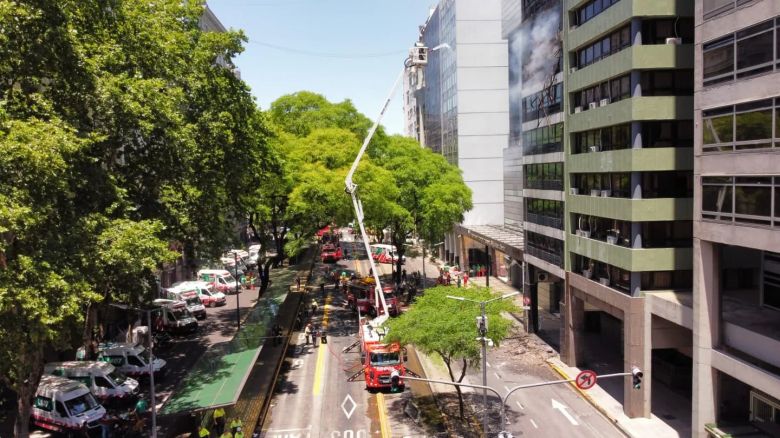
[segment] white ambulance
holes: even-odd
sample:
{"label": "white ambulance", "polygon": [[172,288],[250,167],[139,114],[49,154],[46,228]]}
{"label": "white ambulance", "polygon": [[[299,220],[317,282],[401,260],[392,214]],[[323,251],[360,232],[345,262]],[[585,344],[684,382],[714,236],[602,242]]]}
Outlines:
{"label": "white ambulance", "polygon": [[68,435],[71,434],[76,435],[88,430],[100,428],[100,421],[106,414],[106,410],[95,398],[87,387],[79,382],[61,377],[49,375],[43,375],[32,403],[31,414],[31,421],[36,426]]}
{"label": "white ambulance", "polygon": [[[107,362],[116,367],[118,371],[126,375],[133,376],[149,376],[149,369],[150,353],[143,346],[130,343],[111,343],[109,344],[100,344],[98,361]],[[152,365],[155,375],[166,372],[166,361],[155,357],[152,360]]]}
{"label": "white ambulance", "polygon": [[72,361],[68,362],[57,362],[47,363],[44,367],[44,373],[67,378],[84,384],[92,393],[95,397],[103,402],[119,403],[136,399],[139,391],[139,383],[134,379],[128,377],[117,371],[115,366],[107,362],[95,361]]}

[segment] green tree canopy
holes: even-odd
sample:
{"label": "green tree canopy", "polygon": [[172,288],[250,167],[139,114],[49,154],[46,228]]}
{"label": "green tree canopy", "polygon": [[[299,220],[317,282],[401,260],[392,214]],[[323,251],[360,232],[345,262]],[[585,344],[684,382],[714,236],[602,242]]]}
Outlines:
{"label": "green tree canopy", "polygon": [[[448,286],[441,286],[426,290],[424,295],[418,297],[410,308],[400,316],[386,322],[389,332],[386,338],[389,342],[398,342],[404,345],[412,345],[426,354],[439,354],[447,367],[451,380],[458,383],[462,382],[469,365],[479,368],[480,344],[474,338],[479,335],[476,328],[476,317],[481,316],[479,303],[449,299],[447,295],[462,297],[476,301],[485,301],[498,297],[488,288],[471,287],[463,288]],[[502,316],[502,312],[515,311],[515,306],[509,300],[496,300],[486,305],[486,314],[489,322],[487,337],[497,344],[505,338],[511,325],[509,321]],[[456,387],[460,403],[460,414],[463,418],[463,400],[460,387]],[[460,362],[460,373],[457,377],[452,366]]]}

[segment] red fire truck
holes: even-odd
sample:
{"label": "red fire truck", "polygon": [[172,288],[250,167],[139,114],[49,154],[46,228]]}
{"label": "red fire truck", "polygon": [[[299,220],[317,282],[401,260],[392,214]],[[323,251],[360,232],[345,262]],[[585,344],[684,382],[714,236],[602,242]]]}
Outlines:
{"label": "red fire truck", "polygon": [[382,327],[374,328],[366,319],[362,319],[360,327],[360,349],[366,388],[371,391],[388,388],[394,391],[404,389],[404,383],[402,379],[406,372],[404,364],[404,354],[398,342],[385,343],[381,340],[385,334]]}
{"label": "red fire truck", "polygon": [[[350,308],[355,312],[359,310],[361,315],[367,315],[374,317],[383,313],[379,308],[376,302],[373,279],[369,278],[353,281],[348,288],[347,301]],[[394,295],[392,286],[384,286],[383,288],[385,299],[387,306],[387,311],[390,316],[397,316],[400,312],[398,300]]]}
{"label": "red fire truck", "polygon": [[334,263],[339,261],[342,257],[342,253],[341,248],[338,248],[331,244],[325,244],[322,248],[321,255],[321,259],[323,263]]}

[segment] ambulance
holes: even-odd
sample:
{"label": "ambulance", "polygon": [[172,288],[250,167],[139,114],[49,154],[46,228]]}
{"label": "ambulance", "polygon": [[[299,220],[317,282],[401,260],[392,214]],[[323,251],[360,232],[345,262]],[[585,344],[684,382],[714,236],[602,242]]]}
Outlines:
{"label": "ambulance", "polygon": [[238,282],[229,271],[222,269],[204,269],[197,272],[198,280],[204,281],[212,284],[215,286],[216,290],[225,294],[233,294],[241,291]]}
{"label": "ambulance", "polygon": [[47,363],[44,367],[45,374],[63,377],[80,382],[88,388],[96,398],[103,402],[114,402],[133,401],[137,398],[139,391],[139,383],[134,379],[128,377],[117,371],[116,367],[107,362],[95,361],[71,361],[69,362],[55,362]]}
{"label": "ambulance", "polygon": [[106,410],[95,398],[87,387],[82,383],[62,377],[50,375],[42,376],[32,403],[31,412],[31,422],[39,427],[67,435],[78,435],[91,430],[97,431],[100,427],[100,421],[106,414]]}
{"label": "ambulance", "polygon": [[[98,349],[99,351],[98,360],[107,362],[116,367],[118,371],[126,375],[133,376],[148,376],[150,369],[149,365],[150,357],[149,351],[140,345],[129,343],[110,343],[108,344],[101,344]],[[152,356],[152,368],[155,375],[164,373],[166,370],[166,361]]]}
{"label": "ambulance", "polygon": [[207,315],[204,304],[201,300],[197,287],[186,282],[182,283],[178,283],[167,289],[168,298],[175,301],[181,301],[186,303],[186,307],[189,312],[198,319],[205,319]]}

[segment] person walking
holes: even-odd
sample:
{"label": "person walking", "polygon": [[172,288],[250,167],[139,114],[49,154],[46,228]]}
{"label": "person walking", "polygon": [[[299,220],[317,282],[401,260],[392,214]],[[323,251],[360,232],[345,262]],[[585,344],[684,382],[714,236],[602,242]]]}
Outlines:
{"label": "person walking", "polygon": [[467,287],[469,278],[468,272],[464,271],[463,278],[463,284],[464,288]]}
{"label": "person walking", "polygon": [[213,418],[214,424],[214,428],[218,435],[222,435],[224,431],[225,427],[225,412],[223,408],[218,408],[214,410]]}
{"label": "person walking", "polygon": [[311,323],[308,323],[306,326],[304,331],[306,339],[306,344],[307,346],[310,342],[310,338],[312,334],[312,327]]}
{"label": "person walking", "polygon": [[301,280],[300,277],[296,277],[296,281],[297,291],[300,291],[301,284]]}
{"label": "person walking", "polygon": [[318,306],[316,299],[312,299],[311,304],[312,316],[314,316],[317,314]]}

